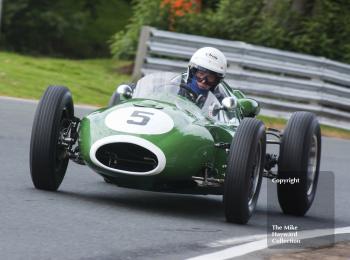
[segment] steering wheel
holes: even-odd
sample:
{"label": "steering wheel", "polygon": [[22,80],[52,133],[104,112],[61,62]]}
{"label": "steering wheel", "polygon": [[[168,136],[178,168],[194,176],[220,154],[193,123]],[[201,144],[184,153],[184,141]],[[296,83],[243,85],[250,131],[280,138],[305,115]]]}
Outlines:
{"label": "steering wheel", "polygon": [[184,93],[185,97],[186,97],[192,101],[192,102],[196,103],[198,96],[199,95],[195,92],[185,84],[183,83],[181,83],[180,86],[180,88],[184,89],[186,92]]}

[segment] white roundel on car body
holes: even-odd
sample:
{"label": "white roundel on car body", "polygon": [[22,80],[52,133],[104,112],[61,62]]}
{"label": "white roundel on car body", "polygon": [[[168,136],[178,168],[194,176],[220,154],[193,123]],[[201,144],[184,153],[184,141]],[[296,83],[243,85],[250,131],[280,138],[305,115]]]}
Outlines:
{"label": "white roundel on car body", "polygon": [[135,134],[162,134],[170,131],[174,128],[174,123],[171,117],[164,112],[159,109],[143,107],[126,107],[115,110],[108,114],[105,119],[105,123],[107,127],[113,130],[123,132]]}

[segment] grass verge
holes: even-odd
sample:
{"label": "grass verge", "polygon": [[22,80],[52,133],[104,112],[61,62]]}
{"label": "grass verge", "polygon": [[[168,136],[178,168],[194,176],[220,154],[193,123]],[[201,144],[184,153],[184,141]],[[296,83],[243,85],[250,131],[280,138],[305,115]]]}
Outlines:
{"label": "grass verge", "polygon": [[120,67],[130,65],[131,61],[118,61],[110,59],[76,60],[35,57],[27,56],[4,52],[0,52],[0,95],[35,99],[39,99],[48,85],[60,85],[67,86],[72,92],[75,103],[98,105],[106,105],[116,86],[121,83],[130,81],[130,75],[119,73]]}

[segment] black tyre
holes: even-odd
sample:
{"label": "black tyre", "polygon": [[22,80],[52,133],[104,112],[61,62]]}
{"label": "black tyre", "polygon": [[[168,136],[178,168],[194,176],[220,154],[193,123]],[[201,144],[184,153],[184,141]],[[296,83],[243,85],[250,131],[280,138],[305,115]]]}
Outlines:
{"label": "black tyre", "polygon": [[254,118],[246,118],[240,124],[234,137],[230,148],[230,152],[228,158],[228,166],[225,178],[224,197],[223,195],[226,221],[241,224],[246,224],[253,213],[258,199],[262,180],[263,170],[266,148],[266,137],[264,124],[260,121]]}
{"label": "black tyre", "polygon": [[115,90],[110,99],[108,105],[108,107],[111,107],[116,105],[120,103],[121,99],[120,98],[120,94]]}
{"label": "black tyre", "polygon": [[311,206],[315,196],[319,174],[321,150],[321,133],[319,124],[314,114],[307,112],[297,112],[293,114],[288,123],[281,139],[280,154],[278,166],[278,178],[285,180],[295,180],[300,181],[295,183],[278,184],[277,189],[279,203],[284,213],[300,216],[303,216]]}
{"label": "black tyre", "polygon": [[69,159],[65,148],[59,143],[59,139],[61,131],[69,126],[70,120],[74,115],[74,111],[72,97],[70,92],[67,88],[59,86],[49,86],[39,102],[35,115],[32,129],[30,149],[30,167],[31,175],[34,186],[38,189],[49,190],[53,191],[57,190],[63,179],[65,174]]}

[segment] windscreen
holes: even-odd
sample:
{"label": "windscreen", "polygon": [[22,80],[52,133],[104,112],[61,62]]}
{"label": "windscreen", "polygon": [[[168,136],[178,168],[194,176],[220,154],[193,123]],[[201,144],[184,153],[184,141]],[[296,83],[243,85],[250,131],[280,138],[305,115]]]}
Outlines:
{"label": "windscreen", "polygon": [[169,73],[153,73],[155,74],[150,74],[140,79],[137,83],[135,90],[133,94],[133,98],[140,98],[151,99],[168,102],[174,101],[174,96],[178,96],[177,95],[179,91],[179,87],[181,82],[181,77],[179,83],[175,77],[179,74]]}
{"label": "windscreen", "polygon": [[188,106],[189,102],[182,97],[179,98],[179,93],[181,81],[181,75],[173,73],[161,72],[163,73],[156,73],[147,75],[138,81],[135,89],[133,94],[133,98],[139,98],[156,100],[164,102],[171,103],[181,108],[188,110],[195,114],[199,113],[203,116],[213,119],[215,121],[224,123],[229,121],[233,117],[228,118],[225,112],[221,111],[213,116],[213,108],[222,106],[215,95],[211,92],[209,92],[206,98],[201,102]]}

